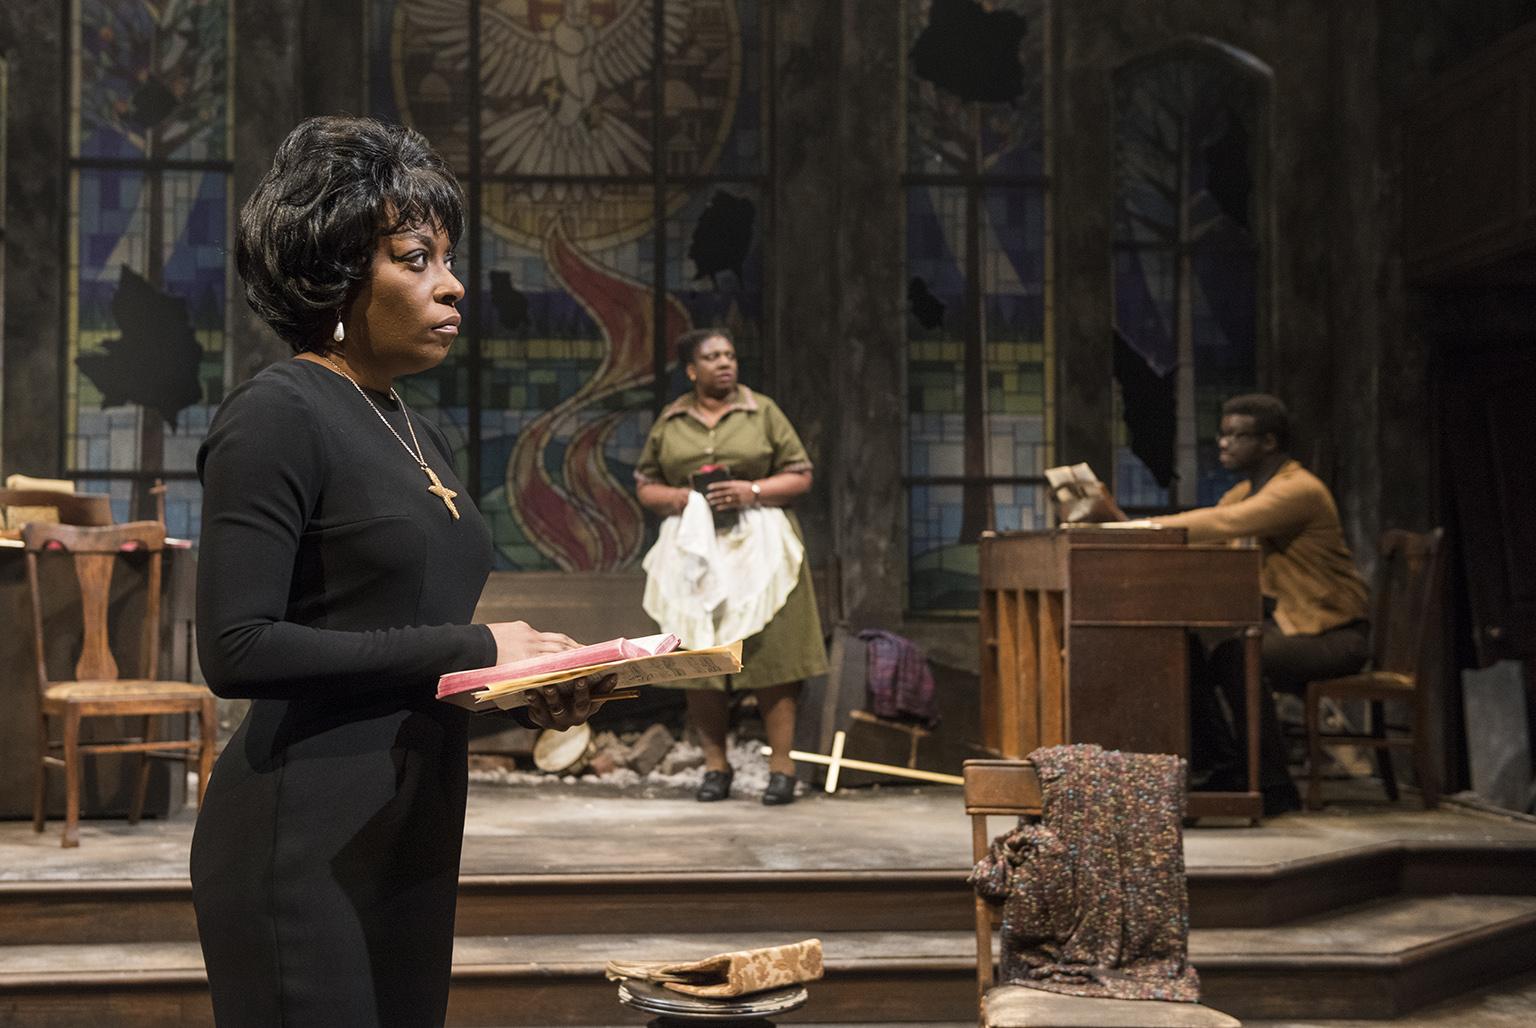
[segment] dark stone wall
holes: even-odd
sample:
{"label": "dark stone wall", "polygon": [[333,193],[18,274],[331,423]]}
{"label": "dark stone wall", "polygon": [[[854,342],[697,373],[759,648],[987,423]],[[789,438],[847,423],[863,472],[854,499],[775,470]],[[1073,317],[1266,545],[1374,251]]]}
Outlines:
{"label": "dark stone wall", "polygon": [[[323,113],[360,113],[363,109],[364,57],[365,38],[362,0],[269,0],[260,4],[244,3],[236,5],[237,56],[234,197],[238,208],[270,167],[273,152],[291,129],[305,116]],[[289,348],[237,297],[231,341],[235,381],[244,380],[272,361],[289,355]]]}
{"label": "dark stone wall", "polygon": [[[1507,33],[1536,19],[1536,0],[1487,0],[1473,5],[1444,0],[1376,0],[1377,43],[1373,68],[1378,89],[1377,145],[1368,166],[1379,190],[1379,232],[1360,250],[1371,258],[1371,302],[1379,320],[1375,349],[1367,358],[1376,375],[1377,390],[1368,413],[1375,427],[1359,459],[1373,461],[1381,470],[1375,502],[1380,527],[1428,528],[1444,518],[1437,443],[1435,369],[1438,362],[1454,358],[1454,346],[1443,346],[1444,340],[1466,331],[1478,320],[1489,321],[1493,337],[1509,330],[1508,307],[1498,303],[1485,307],[1486,295],[1477,290],[1470,299],[1453,291],[1421,292],[1406,282],[1400,258],[1403,228],[1402,166],[1403,158],[1402,113],[1437,77],[1472,59]],[[1528,338],[1536,335],[1536,319],[1526,313],[1522,330]],[[1486,320],[1479,316],[1485,309],[1493,311]]]}
{"label": "dark stone wall", "polygon": [[[233,190],[236,224],[241,206],[270,166],[272,154],[285,135],[300,118],[300,92],[293,87],[305,62],[300,48],[299,0],[281,0],[271,5],[238,4],[236,8],[236,90],[235,159]],[[287,347],[256,317],[239,293],[233,306],[230,365],[236,383],[248,378],[271,361],[287,353]],[[237,275],[235,289],[241,289]]]}
{"label": "dark stone wall", "polygon": [[366,113],[366,87],[368,35],[365,31],[365,0],[302,0],[301,52],[309,57],[300,61],[298,71],[304,115]]}
{"label": "dark stone wall", "polygon": [[58,5],[34,2],[0,4],[0,51],[8,65],[8,100],[7,135],[4,339],[3,451],[0,455],[0,475],[18,472],[50,476],[61,469],[61,344],[65,314],[65,232],[68,179],[63,173],[67,129],[66,98],[62,75],[64,67],[63,18]]}
{"label": "dark stone wall", "polygon": [[770,208],[772,228],[765,238],[771,247],[771,358],[766,362],[773,379],[763,387],[780,403],[804,441],[817,468],[814,488],[796,507],[814,565],[827,566],[834,539],[830,482],[836,459],[839,398],[832,369],[838,350],[837,222],[838,195],[827,186],[826,169],[836,162],[839,144],[836,118],[829,116],[827,101],[839,88],[841,21],[838,5],[816,0],[787,0],[778,6],[773,24],[777,54],[774,71],[777,108],[771,143],[776,185]]}
{"label": "dark stone wall", "polygon": [[903,307],[901,108],[899,102],[905,65],[897,45],[901,32],[898,4],[789,0],[776,6],[778,103],[774,153],[778,182],[775,206],[775,395],[798,428],[818,464],[816,488],[801,510],[813,563],[825,565],[835,552],[841,596],[836,608],[856,623],[896,624],[900,618],[905,567],[902,505]]}

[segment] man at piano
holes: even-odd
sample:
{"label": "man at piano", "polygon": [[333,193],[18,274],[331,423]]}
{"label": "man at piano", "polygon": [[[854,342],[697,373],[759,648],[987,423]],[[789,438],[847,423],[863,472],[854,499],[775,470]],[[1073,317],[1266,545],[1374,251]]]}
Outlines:
{"label": "man at piano", "polygon": [[[1213,506],[1150,518],[1157,524],[1186,529],[1190,544],[1253,538],[1262,551],[1261,585],[1266,613],[1262,637],[1262,671],[1265,687],[1260,714],[1260,783],[1266,816],[1300,808],[1299,794],[1290,777],[1272,690],[1303,694],[1309,681],[1351,674],[1361,669],[1368,655],[1367,589],[1344,538],[1336,504],[1328,487],[1289,454],[1290,422],[1287,408],[1276,396],[1247,393],[1224,402],[1217,441],[1221,465],[1243,478]],[[1245,789],[1245,734],[1234,729],[1246,723],[1240,640],[1231,639],[1208,652],[1192,646],[1191,717],[1191,773],[1197,787],[1224,791]],[[1231,720],[1216,699],[1217,690],[1226,698]]]}

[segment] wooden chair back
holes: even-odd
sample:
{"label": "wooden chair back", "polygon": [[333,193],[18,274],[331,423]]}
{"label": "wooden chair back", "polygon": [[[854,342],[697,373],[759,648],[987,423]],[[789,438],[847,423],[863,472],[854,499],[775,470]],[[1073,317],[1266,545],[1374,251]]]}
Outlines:
{"label": "wooden chair back", "polygon": [[[1022,760],[968,760],[963,763],[964,797],[967,815],[971,817],[973,862],[981,860],[987,853],[992,838],[988,824],[988,816],[1040,817],[1043,807],[1039,778],[1033,764]],[[995,982],[992,938],[1001,911],[977,894],[974,898],[977,953],[978,1003]]]}
{"label": "wooden chair back", "polygon": [[1397,529],[1388,530],[1381,536],[1372,625],[1372,670],[1415,677],[1416,683],[1423,683],[1428,661],[1434,659],[1433,642],[1438,636],[1444,577],[1443,529],[1437,528],[1424,534]]}
{"label": "wooden chair back", "polygon": [[32,603],[34,640],[40,691],[49,685],[43,627],[44,598],[39,567],[40,556],[49,551],[61,551],[72,558],[81,596],[82,649],[75,667],[75,680],[116,680],[120,673],[110,645],[108,612],[115,561],[125,552],[148,552],[147,584],[142,631],[140,678],[155,679],[157,671],[160,582],[165,530],[160,522],[144,521],[104,527],[33,523],[22,529]]}
{"label": "wooden chair back", "polygon": [[0,488],[0,511],[9,508],[52,508],[56,510],[58,522],[65,525],[106,526],[114,523],[109,495],[93,493],[70,493],[52,490]]}

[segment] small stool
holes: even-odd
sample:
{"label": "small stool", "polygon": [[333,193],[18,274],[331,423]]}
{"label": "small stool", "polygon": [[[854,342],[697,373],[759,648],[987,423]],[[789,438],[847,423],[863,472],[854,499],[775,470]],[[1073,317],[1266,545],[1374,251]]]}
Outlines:
{"label": "small stool", "polygon": [[680,1028],[684,1026],[708,1024],[720,1028],[772,1028],[772,1017],[796,1010],[807,1002],[808,994],[804,986],[791,986],[730,998],[702,998],[675,992],[653,983],[639,980],[624,980],[617,986],[620,1003],[655,1016],[646,1028]]}

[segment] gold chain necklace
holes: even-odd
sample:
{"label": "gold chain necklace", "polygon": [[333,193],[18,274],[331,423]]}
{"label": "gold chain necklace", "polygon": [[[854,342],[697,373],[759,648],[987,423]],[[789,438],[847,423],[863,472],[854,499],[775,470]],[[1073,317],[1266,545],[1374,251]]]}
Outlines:
{"label": "gold chain necklace", "polygon": [[455,521],[461,517],[452,499],[459,494],[445,486],[425,460],[411,420],[409,412],[392,387],[388,390],[390,398],[399,405],[404,414],[414,449],[397,432],[356,380],[325,354],[318,355],[351,383],[389,431],[395,437],[430,480],[428,491],[440,498]]}

